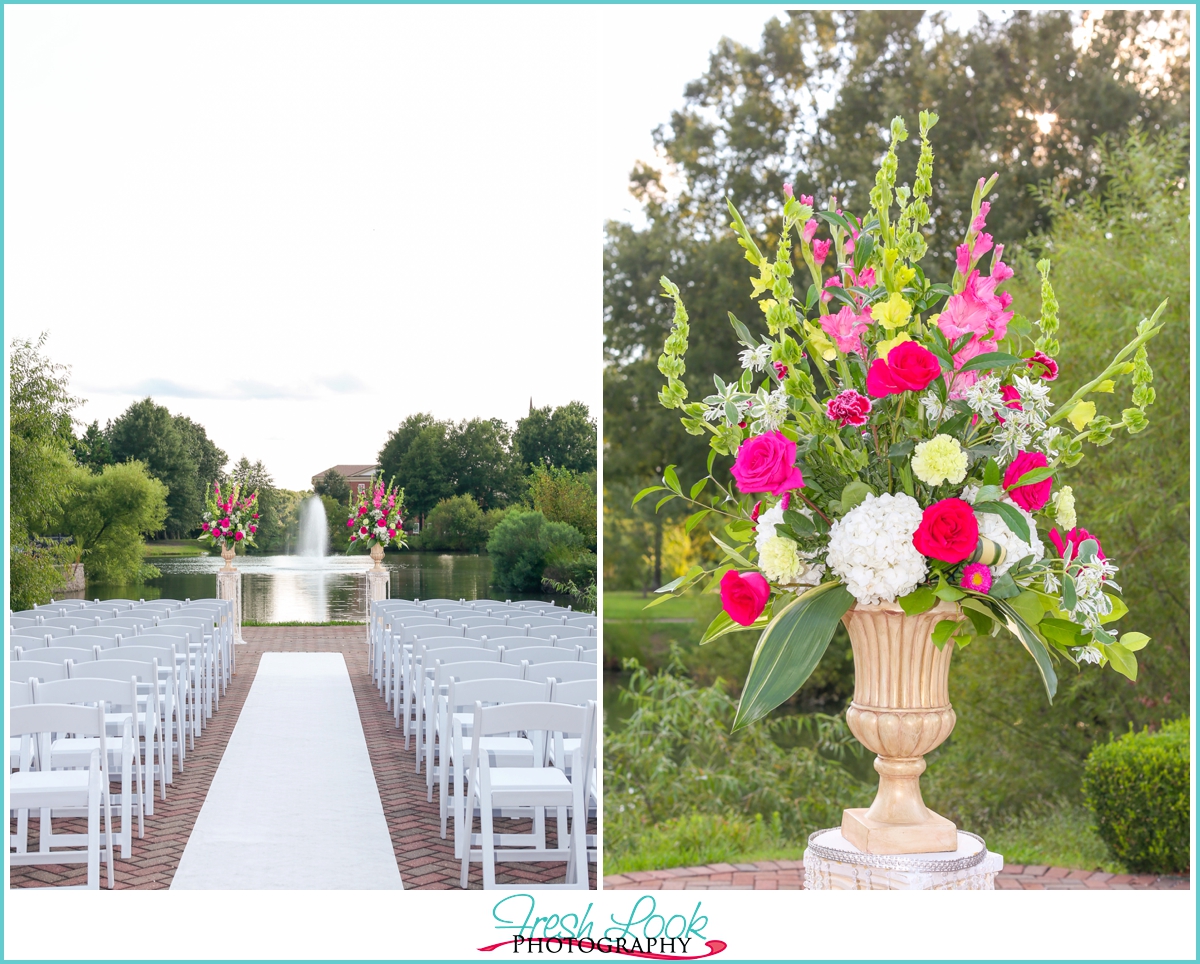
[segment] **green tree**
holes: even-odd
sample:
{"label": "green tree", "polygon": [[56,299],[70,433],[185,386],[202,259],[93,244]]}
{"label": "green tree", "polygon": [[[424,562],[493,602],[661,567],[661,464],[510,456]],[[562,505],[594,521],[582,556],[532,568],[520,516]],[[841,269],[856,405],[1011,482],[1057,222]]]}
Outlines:
{"label": "green tree", "polygon": [[42,352],[45,334],[35,342],[14,339],[10,349],[9,467],[10,609],[19,610],[47,601],[65,582],[65,566],[76,552],[72,547],[54,545],[41,537],[51,531],[73,489],[72,410],[80,401],[69,393],[67,367],[51,362]]}
{"label": "green tree", "polygon": [[107,432],[114,460],[118,462],[133,460],[142,462],[150,473],[166,485],[168,511],[164,526],[170,536],[180,538],[198,526],[207,482],[198,476],[199,466],[193,457],[190,444],[167,409],[148,397],[133,404],[112,424]]}
{"label": "green tree", "polygon": [[245,495],[258,491],[257,510],[260,517],[257,521],[258,530],[255,535],[255,545],[248,550],[256,554],[274,554],[283,552],[288,536],[288,511],[292,501],[284,490],[276,488],[273,478],[261,460],[251,463],[244,455],[234,467],[230,474],[231,480],[241,485]]}
{"label": "green tree", "polygon": [[594,549],[596,545],[596,472],[581,473],[569,470],[538,465],[530,477],[529,484],[530,497],[535,510],[542,512],[547,520],[570,524],[583,535],[587,545]]}
{"label": "green tree", "polygon": [[451,452],[447,438],[447,427],[445,423],[435,422],[420,429],[401,462],[395,476],[395,482],[403,488],[406,515],[414,515],[424,524],[426,515],[437,503],[454,495],[454,486],[448,470]]}
{"label": "green tree", "polygon": [[507,514],[494,528],[488,540],[487,551],[492,560],[492,582],[499,591],[538,591],[548,558],[561,558],[565,552],[583,550],[583,536],[571,526],[560,522],[549,522],[540,511],[515,511]]}
{"label": "green tree", "polygon": [[[197,477],[200,483],[201,503],[207,487],[222,476],[229,456],[208,438],[206,430],[203,426],[184,415],[174,415],[173,420],[183,439],[191,459],[196,465]],[[192,529],[198,528],[198,521]],[[198,513],[203,511],[202,507]]]}
{"label": "green tree", "polygon": [[518,421],[512,440],[513,448],[522,466],[539,465],[554,466],[580,472],[593,471],[596,467],[596,422],[583,402],[575,401],[553,409],[549,406],[531,410],[527,417]]}
{"label": "green tree", "polygon": [[469,496],[485,510],[504,505],[508,502],[513,488],[512,461],[510,452],[511,434],[505,422],[500,419],[475,419],[460,422],[447,436],[451,453],[449,473],[453,479],[456,495]]}
{"label": "green tree", "polygon": [[83,435],[74,440],[73,449],[74,457],[78,463],[87,467],[94,472],[99,472],[103,466],[113,463],[111,449],[104,431],[99,428],[98,421],[94,420],[87,428]]}
{"label": "green tree", "polygon": [[437,420],[429,413],[416,413],[405,418],[396,430],[390,431],[386,441],[376,457],[380,467],[380,473],[384,479],[399,478],[402,472],[404,461],[409,449],[423,429],[435,424]]}
{"label": "green tree", "polygon": [[461,551],[479,551],[488,541],[488,532],[484,513],[470,496],[458,495],[438,503],[429,514],[420,535],[420,548],[425,549]]}
{"label": "green tree", "polygon": [[328,496],[337,503],[343,506],[348,503],[350,495],[349,485],[345,477],[331,468],[314,487],[315,494]]}
{"label": "green tree", "polygon": [[89,577],[111,583],[139,582],[158,575],[158,570],[145,564],[143,535],[161,530],[167,511],[166,486],[151,476],[142,462],[131,461],[106,466],[97,474],[81,466],[74,470],[74,491],[64,506],[61,531],[71,534],[83,551],[82,559]]}

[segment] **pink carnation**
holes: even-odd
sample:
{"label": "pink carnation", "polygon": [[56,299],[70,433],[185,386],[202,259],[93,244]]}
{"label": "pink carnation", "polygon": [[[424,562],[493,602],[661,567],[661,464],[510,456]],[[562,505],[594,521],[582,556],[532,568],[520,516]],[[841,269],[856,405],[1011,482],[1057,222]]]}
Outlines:
{"label": "pink carnation", "polygon": [[828,417],[842,426],[850,425],[857,426],[865,425],[869,419],[871,408],[871,403],[870,399],[853,390],[847,390],[828,400],[826,408]]}
{"label": "pink carnation", "polygon": [[[1048,356],[1041,351],[1035,351],[1034,355],[1027,361],[1027,367],[1035,372],[1043,379],[1049,381],[1055,380],[1058,376],[1058,364],[1054,359]],[[1039,373],[1035,366],[1040,365],[1042,369]]]}
{"label": "pink carnation", "polygon": [[818,265],[823,264],[828,254],[832,241],[828,239],[817,240],[812,243],[812,251],[814,260]]}

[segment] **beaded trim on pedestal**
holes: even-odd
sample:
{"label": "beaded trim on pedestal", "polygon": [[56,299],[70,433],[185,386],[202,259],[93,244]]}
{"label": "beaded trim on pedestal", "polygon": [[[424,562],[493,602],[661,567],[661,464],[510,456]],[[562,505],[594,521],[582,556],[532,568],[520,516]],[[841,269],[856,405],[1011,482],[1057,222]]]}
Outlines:
{"label": "beaded trim on pedestal", "polygon": [[977,853],[966,857],[948,860],[915,859],[905,855],[879,855],[841,850],[823,846],[815,842],[820,835],[841,830],[835,827],[815,831],[808,837],[808,852],[813,856],[833,863],[854,864],[883,870],[931,873],[952,873],[970,869],[982,863],[988,855],[988,850],[982,838],[966,831],[957,831],[976,840],[982,845]]}

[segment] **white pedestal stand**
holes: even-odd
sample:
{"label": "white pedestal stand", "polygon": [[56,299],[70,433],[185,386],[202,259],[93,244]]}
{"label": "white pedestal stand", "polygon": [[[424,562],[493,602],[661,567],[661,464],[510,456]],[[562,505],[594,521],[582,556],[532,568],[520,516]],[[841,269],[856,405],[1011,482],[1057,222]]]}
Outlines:
{"label": "white pedestal stand", "polygon": [[370,603],[390,598],[390,571],[386,569],[373,570],[366,571],[367,585],[367,597],[366,616],[369,622],[371,614]]}
{"label": "white pedestal stand", "polygon": [[[242,614],[241,593],[241,573],[235,569],[223,569],[217,571],[217,598],[231,600],[233,604],[233,642],[235,646],[245,644],[241,634],[241,618]],[[236,672],[236,654],[231,649],[230,660],[230,673]]]}
{"label": "white pedestal stand", "polygon": [[926,854],[882,855],[863,853],[843,838],[839,828],[817,831],[809,836],[809,844],[804,854],[805,890],[993,890],[995,876],[1004,867],[1002,856],[988,851],[982,838],[970,833],[958,831],[958,851]]}

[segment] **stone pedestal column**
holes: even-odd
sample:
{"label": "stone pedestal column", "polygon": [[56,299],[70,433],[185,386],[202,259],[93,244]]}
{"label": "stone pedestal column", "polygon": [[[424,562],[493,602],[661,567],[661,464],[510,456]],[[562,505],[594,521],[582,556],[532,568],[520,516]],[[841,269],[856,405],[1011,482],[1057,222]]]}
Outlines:
{"label": "stone pedestal column", "polygon": [[370,603],[390,598],[390,571],[381,568],[366,571],[367,587],[367,597],[366,616],[369,623],[370,617]]}
{"label": "stone pedestal column", "polygon": [[973,834],[958,831],[956,851],[886,855],[865,853],[846,840],[839,829],[814,831],[804,852],[805,890],[855,889],[865,890],[993,890],[995,877],[1004,868],[1003,856],[988,851],[983,839]]}
{"label": "stone pedestal column", "polygon": [[242,644],[241,629],[242,606],[241,599],[241,573],[235,569],[223,569],[217,571],[217,598],[231,600],[233,604],[233,638],[235,644]]}

